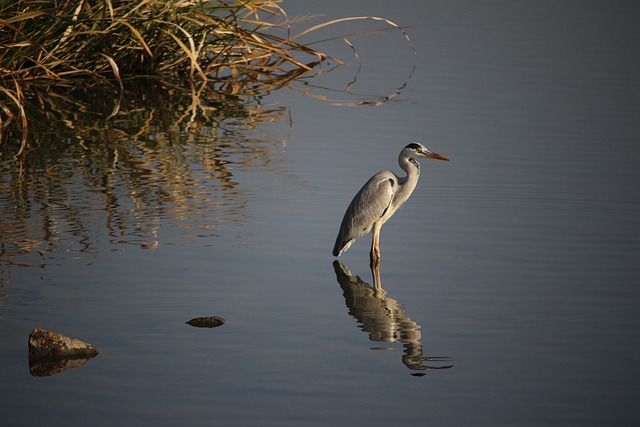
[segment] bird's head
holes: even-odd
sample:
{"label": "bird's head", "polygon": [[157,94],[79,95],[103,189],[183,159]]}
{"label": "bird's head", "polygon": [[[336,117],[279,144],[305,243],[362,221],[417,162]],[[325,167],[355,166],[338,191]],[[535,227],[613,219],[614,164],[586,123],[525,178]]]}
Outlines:
{"label": "bird's head", "polygon": [[403,150],[407,152],[411,156],[427,158],[435,159],[440,160],[449,161],[449,159],[441,155],[432,152],[421,144],[415,142],[406,146]]}

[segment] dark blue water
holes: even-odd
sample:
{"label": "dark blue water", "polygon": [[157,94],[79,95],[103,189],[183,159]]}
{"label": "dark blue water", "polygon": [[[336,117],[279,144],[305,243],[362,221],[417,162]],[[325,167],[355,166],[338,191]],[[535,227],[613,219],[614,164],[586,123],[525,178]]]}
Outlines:
{"label": "dark blue water", "polygon": [[[340,40],[327,45],[348,62],[337,70],[247,102],[280,112],[261,122],[229,117],[196,133],[155,129],[138,140],[120,133],[81,146],[70,140],[20,172],[5,161],[1,185],[0,366],[0,409],[6,426],[68,425],[80,420],[96,425],[453,425],[588,425],[632,426],[640,415],[634,398],[640,393],[639,338],[640,172],[640,78],[638,7],[631,2],[403,2],[399,3],[284,2],[290,16],[326,12],[325,20],[348,16],[380,15],[406,28],[418,53],[414,55],[398,31],[350,37],[362,60],[361,69]],[[409,201],[382,229],[381,291],[376,291],[368,262],[369,237],[361,238],[341,259],[345,270],[336,269],[330,253],[343,211],[362,184],[381,168],[401,173],[395,160],[402,146],[415,140],[452,159],[449,163],[423,160],[421,182]],[[55,330],[93,343],[101,353],[81,366],[43,379],[30,375],[26,343],[31,328]],[[222,316],[227,323],[213,330],[184,324],[197,316]],[[383,24],[340,24],[342,34]]]}

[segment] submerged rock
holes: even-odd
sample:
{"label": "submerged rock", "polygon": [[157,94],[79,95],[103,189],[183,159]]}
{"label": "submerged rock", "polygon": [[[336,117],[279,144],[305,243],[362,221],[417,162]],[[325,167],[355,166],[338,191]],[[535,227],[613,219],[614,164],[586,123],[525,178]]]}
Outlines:
{"label": "submerged rock", "polygon": [[33,376],[50,376],[81,365],[98,354],[98,350],[93,346],[85,342],[56,333],[40,329],[34,329],[29,336],[29,359],[30,371]]}
{"label": "submerged rock", "polygon": [[212,328],[220,326],[225,323],[225,319],[217,316],[211,316],[207,317],[201,317],[192,319],[186,322],[188,324],[195,327],[206,328]]}

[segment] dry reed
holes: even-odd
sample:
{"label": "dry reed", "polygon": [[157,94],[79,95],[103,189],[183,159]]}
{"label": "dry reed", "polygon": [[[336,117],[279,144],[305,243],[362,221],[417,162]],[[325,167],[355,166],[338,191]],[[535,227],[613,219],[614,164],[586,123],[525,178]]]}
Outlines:
{"label": "dry reed", "polygon": [[[215,82],[217,89],[232,94],[242,94],[257,86],[278,87],[307,74],[329,57],[325,54],[295,41],[298,37],[335,23],[352,20],[373,19],[399,30],[409,39],[403,29],[383,18],[369,17],[345,18],[320,24],[292,36],[287,15],[280,6],[281,0],[78,0],[0,0],[0,152],[7,134],[17,132],[19,145],[16,156],[22,153],[27,142],[28,116],[25,87],[43,83],[47,85],[81,79],[94,81],[114,82],[124,91],[123,80],[135,77],[148,76],[204,82]],[[346,37],[339,37],[350,45]]]}

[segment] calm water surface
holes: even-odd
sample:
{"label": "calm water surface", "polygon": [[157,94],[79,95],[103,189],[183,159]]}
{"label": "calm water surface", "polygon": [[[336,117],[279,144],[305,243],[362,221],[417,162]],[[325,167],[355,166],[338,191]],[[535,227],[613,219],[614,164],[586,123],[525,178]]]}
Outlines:
{"label": "calm water surface", "polygon": [[[254,100],[198,129],[176,130],[124,117],[120,125],[81,141],[74,135],[44,137],[55,145],[20,169],[4,160],[0,182],[1,236],[0,281],[0,410],[4,426],[92,424],[97,425],[239,425],[243,426],[386,425],[553,425],[636,426],[640,388],[639,350],[640,204],[640,77],[638,6],[631,2],[406,2],[395,8],[380,2],[301,2],[283,5],[291,16],[326,12],[324,19],[365,15],[383,16],[406,27],[419,54],[415,55],[397,32],[353,37],[363,63],[360,70],[343,45],[330,46],[348,60],[345,67]],[[368,262],[369,236],[360,240],[335,264],[330,252],[344,208],[368,177],[382,168],[400,172],[395,161],[402,146],[415,140],[452,159],[451,163],[422,161],[422,180],[409,202],[382,230],[381,291],[376,291]],[[86,340],[99,348],[101,354],[82,366],[44,378],[30,375],[26,344],[29,332],[38,326]],[[215,314],[228,322],[216,329],[192,328],[185,321]]]}

